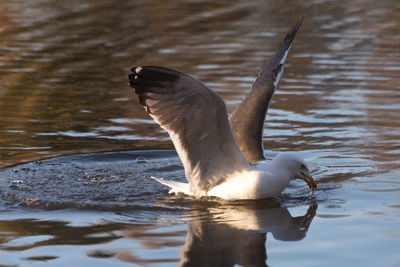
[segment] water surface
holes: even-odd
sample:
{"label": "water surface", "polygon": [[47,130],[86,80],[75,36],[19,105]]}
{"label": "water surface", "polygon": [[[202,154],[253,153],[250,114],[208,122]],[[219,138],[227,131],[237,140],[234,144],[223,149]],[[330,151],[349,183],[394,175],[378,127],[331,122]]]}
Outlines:
{"label": "water surface", "polygon": [[[229,2],[225,1],[170,1],[166,4],[158,1],[24,1],[0,1],[0,266],[41,266],[45,265],[78,266],[85,264],[103,266],[169,266],[182,265],[307,266],[370,265],[391,266],[400,264],[400,181],[400,75],[400,4],[394,0]],[[283,151],[297,151],[306,159],[320,187],[312,196],[304,183],[295,181],[277,200],[226,202],[217,199],[201,200],[168,195],[166,188],[152,180],[151,176],[184,181],[184,172],[167,134],[153,122],[138,103],[126,80],[131,66],[144,64],[170,67],[195,76],[212,88],[225,100],[229,113],[244,98],[260,67],[273,52],[288,30],[305,13],[305,19],[288,58],[284,74],[270,108],[265,126],[264,143],[267,157],[271,158]]]}

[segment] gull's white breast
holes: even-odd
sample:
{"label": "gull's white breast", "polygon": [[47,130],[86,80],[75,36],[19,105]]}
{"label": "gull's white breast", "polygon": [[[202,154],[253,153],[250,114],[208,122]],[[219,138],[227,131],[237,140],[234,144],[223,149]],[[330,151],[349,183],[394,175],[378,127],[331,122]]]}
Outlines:
{"label": "gull's white breast", "polygon": [[222,198],[228,200],[251,199],[274,198],[286,187],[290,181],[272,170],[269,162],[264,162],[254,166],[252,169],[236,173],[225,182],[213,188],[207,192],[207,196],[213,196]]}

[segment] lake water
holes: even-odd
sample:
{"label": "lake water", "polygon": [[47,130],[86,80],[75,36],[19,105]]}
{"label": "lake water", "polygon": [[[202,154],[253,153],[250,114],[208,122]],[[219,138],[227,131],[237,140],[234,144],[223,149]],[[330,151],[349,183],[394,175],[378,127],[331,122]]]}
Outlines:
{"label": "lake water", "polygon": [[[0,266],[234,266],[400,266],[400,2],[396,0],[310,1],[131,1],[123,0],[37,1],[9,0],[0,3]],[[127,81],[130,68],[135,65],[159,65],[179,70],[201,79],[225,100],[229,113],[244,98],[260,67],[272,53],[289,29],[305,13],[306,17],[289,55],[284,74],[269,111],[265,125],[264,144],[266,156],[271,158],[281,151],[296,151],[306,159],[320,187],[312,195],[304,182],[292,183],[277,200],[225,202],[217,199],[199,200],[166,194],[168,189],[152,180],[150,176],[185,181],[184,172],[167,134],[154,123],[139,104]]]}

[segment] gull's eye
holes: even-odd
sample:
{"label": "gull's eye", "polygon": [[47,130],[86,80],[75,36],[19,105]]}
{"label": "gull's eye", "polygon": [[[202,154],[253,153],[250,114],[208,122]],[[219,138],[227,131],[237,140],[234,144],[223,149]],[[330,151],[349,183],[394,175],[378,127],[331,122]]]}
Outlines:
{"label": "gull's eye", "polygon": [[303,164],[301,164],[301,169],[306,169],[306,166]]}

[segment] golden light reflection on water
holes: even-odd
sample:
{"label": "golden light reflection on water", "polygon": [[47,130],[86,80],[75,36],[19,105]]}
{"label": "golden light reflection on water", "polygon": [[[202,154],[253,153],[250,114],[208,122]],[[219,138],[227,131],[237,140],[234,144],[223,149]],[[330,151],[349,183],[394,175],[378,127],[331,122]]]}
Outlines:
{"label": "golden light reflection on water", "polygon": [[[239,3],[232,5],[214,3],[180,4],[174,1],[169,5],[118,1],[111,6],[105,1],[74,2],[67,5],[50,1],[34,4],[10,1],[2,3],[1,90],[0,101],[1,121],[0,162],[4,165],[51,156],[96,151],[123,150],[163,147],[172,148],[165,133],[152,123],[138,124],[114,123],[114,119],[149,119],[138,105],[126,84],[126,75],[133,64],[153,64],[172,67],[199,77],[218,91],[227,102],[229,112],[246,93],[260,65],[271,53],[284,33],[301,9],[306,13],[306,20],[293,48],[283,80],[274,101],[265,134],[271,141],[265,147],[273,149],[294,150],[311,148],[312,144],[322,147],[337,139],[332,145],[340,147],[353,141],[348,135],[330,135],[329,130],[358,133],[357,139],[367,131],[374,133],[364,141],[374,145],[390,143],[399,136],[395,133],[399,126],[393,116],[399,108],[395,103],[398,98],[399,39],[397,2],[356,1],[358,6],[321,3],[317,2],[311,6],[300,1],[291,1],[290,5],[273,2],[267,4]],[[311,127],[321,127],[326,130],[313,131]],[[304,116],[304,122],[291,114]],[[375,156],[385,158],[386,151]],[[330,114],[324,113],[326,109],[336,111]],[[335,119],[340,117],[344,120],[336,124]],[[340,19],[335,18],[335,14],[342,14]],[[377,132],[388,130],[393,134]],[[383,123],[391,126],[376,127]],[[317,112],[310,117],[310,110]],[[388,110],[391,101],[394,107]],[[271,127],[273,136],[268,135]],[[353,115],[354,109],[360,113]]]}

